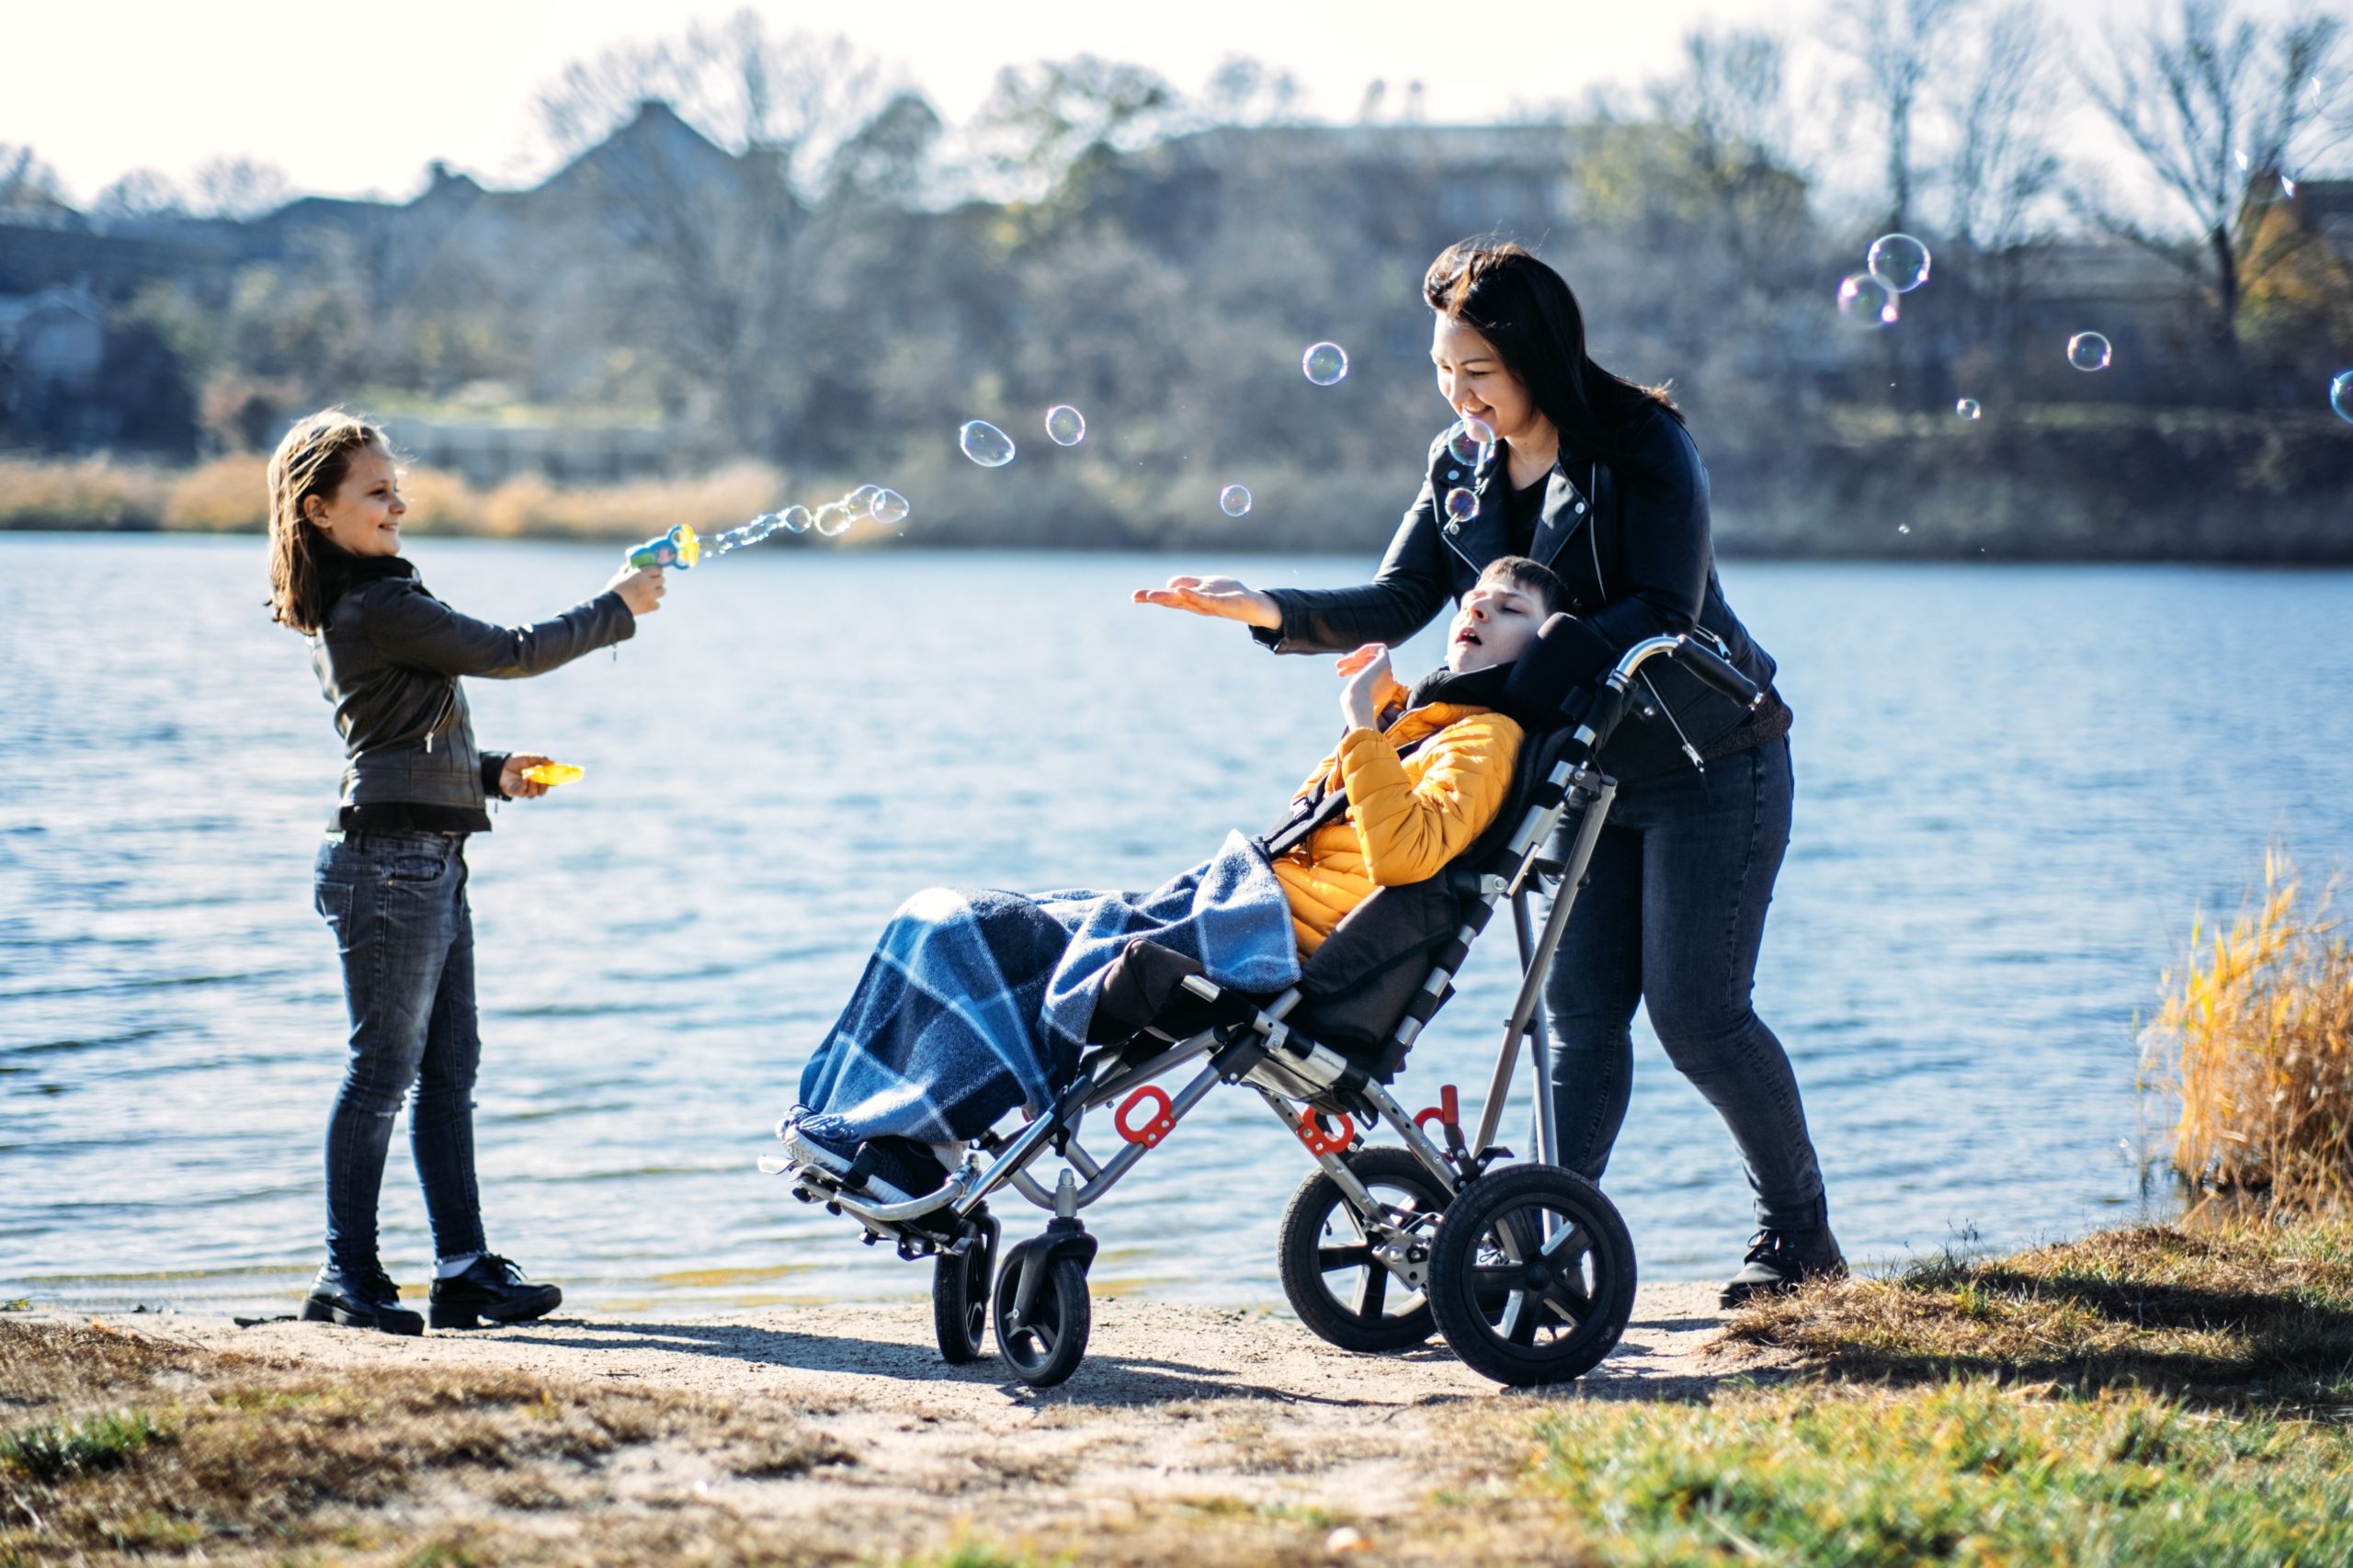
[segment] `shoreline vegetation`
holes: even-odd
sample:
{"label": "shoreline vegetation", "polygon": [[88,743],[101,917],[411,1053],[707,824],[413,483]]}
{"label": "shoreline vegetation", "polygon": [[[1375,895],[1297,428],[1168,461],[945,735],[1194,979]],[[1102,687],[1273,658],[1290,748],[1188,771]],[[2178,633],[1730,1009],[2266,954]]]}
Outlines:
{"label": "shoreline vegetation", "polygon": [[[1807,444],[1770,455],[1724,451],[1711,460],[1718,546],[1726,556],[1832,559],[1947,559],[2353,564],[2353,522],[2342,491],[2353,432],[2332,415],[2055,404],[2027,405],[1972,422],[1888,411],[1827,410]],[[1411,471],[1256,463],[1235,468],[1257,498],[1250,517],[1223,516],[1207,469],[1120,463],[1108,450],[1054,453],[994,474],[972,468],[946,440],[877,457],[872,472],[803,474],[741,460],[679,475],[565,486],[529,473],[481,489],[451,472],[412,466],[405,482],[418,533],[626,541],[683,521],[714,533],[794,501],[832,495],[870,479],[899,489],[915,503],[906,537],[938,547],[1379,552],[1410,496]],[[248,451],[178,468],[104,458],[0,457],[0,530],[259,532],[265,525],[264,455]],[[871,543],[868,529],[838,542]]]}

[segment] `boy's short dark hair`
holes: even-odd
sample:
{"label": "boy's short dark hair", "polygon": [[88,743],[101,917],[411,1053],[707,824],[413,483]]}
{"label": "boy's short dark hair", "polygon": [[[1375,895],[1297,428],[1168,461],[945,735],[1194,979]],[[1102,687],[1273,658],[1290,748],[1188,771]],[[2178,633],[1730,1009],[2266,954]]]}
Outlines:
{"label": "boy's short dark hair", "polygon": [[1567,595],[1564,584],[1551,569],[1528,556],[1507,555],[1494,560],[1481,573],[1477,581],[1482,584],[1496,581],[1507,582],[1513,588],[1534,595],[1541,600],[1547,617],[1565,608]]}

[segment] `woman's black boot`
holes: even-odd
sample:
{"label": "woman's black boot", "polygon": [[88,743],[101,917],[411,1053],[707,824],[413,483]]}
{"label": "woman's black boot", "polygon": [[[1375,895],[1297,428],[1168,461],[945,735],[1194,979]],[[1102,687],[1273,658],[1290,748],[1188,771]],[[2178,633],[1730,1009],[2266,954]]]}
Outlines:
{"label": "woman's black boot", "polygon": [[301,1315],[304,1321],[324,1322],[398,1335],[415,1335],[424,1333],[424,1319],[416,1312],[398,1305],[398,1288],[380,1267],[346,1272],[332,1263],[323,1267],[302,1305]]}
{"label": "woman's black boot", "polygon": [[562,1301],[562,1292],[556,1285],[529,1283],[512,1261],[494,1255],[478,1255],[460,1275],[436,1279],[431,1288],[429,1306],[430,1324],[435,1329],[476,1328],[483,1318],[498,1324],[534,1320],[553,1310]]}
{"label": "woman's black boot", "polygon": [[1756,1296],[1792,1290],[1810,1278],[1844,1277],[1847,1267],[1827,1223],[1803,1229],[1761,1231],[1753,1240],[1740,1271],[1723,1286],[1720,1298],[1722,1306],[1733,1308]]}

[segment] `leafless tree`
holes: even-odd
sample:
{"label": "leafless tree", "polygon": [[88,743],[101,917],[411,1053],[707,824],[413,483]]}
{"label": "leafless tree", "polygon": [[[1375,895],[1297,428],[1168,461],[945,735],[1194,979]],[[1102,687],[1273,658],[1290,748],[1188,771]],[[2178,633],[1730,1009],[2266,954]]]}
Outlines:
{"label": "leafless tree", "polygon": [[1169,82],[1145,67],[1084,55],[1001,69],[969,130],[985,177],[1006,196],[1039,201],[1063,186],[1071,173],[1112,153],[1131,151],[1182,128],[1182,98]]}
{"label": "leafless tree", "polygon": [[250,158],[213,158],[199,167],[191,178],[192,197],[188,207],[192,215],[244,221],[262,216],[284,205],[293,192],[290,182],[282,169]]}
{"label": "leafless tree", "polygon": [[2297,251],[2306,237],[2300,225],[2268,222],[2281,176],[2303,157],[2325,157],[2346,142],[2345,129],[2326,123],[2309,84],[2336,80],[2344,24],[2338,17],[2310,15],[2274,24],[2240,15],[2229,0],[2180,0],[2170,28],[2157,20],[2136,31],[2109,30],[2104,68],[2086,74],[2086,88],[2195,230],[2197,244],[2189,251],[2094,195],[2083,199],[2103,226],[2180,264],[2211,291],[2221,337],[2234,346],[2247,289]]}
{"label": "leafless tree", "polygon": [[1302,117],[1302,95],[1297,80],[1290,74],[1249,57],[1236,54],[1224,57],[1215,67],[1192,105],[1190,119],[1203,126],[1253,126],[1291,123]]}
{"label": "leafless tree", "polygon": [[904,198],[920,185],[938,119],[916,94],[885,91],[892,77],[842,40],[800,32],[772,34],[748,11],[716,28],[699,27],[674,40],[620,45],[569,68],[539,93],[538,108],[549,142],[576,158],[551,182],[563,231],[580,255],[610,256],[606,264],[561,269],[570,294],[540,313],[596,321],[613,344],[631,346],[660,368],[666,397],[689,392],[745,450],[771,451],[777,425],[798,398],[818,393],[790,369],[817,325],[810,282],[853,198]]}
{"label": "leafless tree", "polygon": [[0,212],[50,208],[63,204],[63,191],[53,169],[40,160],[32,145],[0,142]]}
{"label": "leafless tree", "polygon": [[1856,73],[1848,89],[1858,106],[1866,112],[1883,150],[1883,192],[1887,227],[1902,231],[1912,224],[1921,161],[1915,147],[1925,89],[1950,41],[1951,26],[1970,0],[1836,0],[1831,12],[1842,51],[1849,57]]}
{"label": "leafless tree", "polygon": [[188,210],[188,198],[174,182],[157,170],[142,168],[131,171],[108,186],[94,201],[91,211],[97,216],[113,219],[138,219],[176,216]]}
{"label": "leafless tree", "polygon": [[2023,241],[2036,207],[2055,192],[2062,165],[2050,140],[2061,84],[2054,60],[2053,30],[2032,0],[1992,13],[1977,35],[1975,59],[1959,81],[1949,108],[1956,135],[1944,168],[1952,237],[1979,253],[2004,253]]}
{"label": "leafless tree", "polygon": [[1699,29],[1685,37],[1683,68],[1677,75],[1651,85],[1648,94],[1654,119],[1679,141],[1683,166],[1657,192],[1691,191],[1698,209],[1685,215],[1695,222],[1720,227],[1740,278],[1760,278],[1759,268],[1786,250],[1792,225],[1805,222],[1806,187],[1794,149],[1793,118],[1786,84],[1787,52],[1779,37],[1765,31]]}
{"label": "leafless tree", "polygon": [[696,25],[676,38],[618,44],[567,68],[536,95],[536,108],[545,138],[557,155],[569,158],[602,142],[649,100],[664,102],[715,143],[739,154],[756,148],[782,151],[785,173],[797,194],[814,200],[833,181],[832,160],[841,146],[910,88],[900,74],[860,51],[846,37],[799,31],[773,33],[748,9],[716,26]]}

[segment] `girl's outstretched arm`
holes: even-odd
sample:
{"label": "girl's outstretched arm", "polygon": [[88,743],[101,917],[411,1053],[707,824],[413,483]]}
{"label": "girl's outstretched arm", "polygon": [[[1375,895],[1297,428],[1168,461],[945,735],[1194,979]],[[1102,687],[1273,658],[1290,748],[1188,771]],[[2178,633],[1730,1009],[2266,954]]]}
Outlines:
{"label": "girl's outstretched arm", "polygon": [[532,625],[501,626],[463,615],[429,594],[413,581],[389,579],[363,587],[372,601],[365,606],[368,633],[386,658],[454,676],[519,678],[545,673],[595,650],[627,640],[634,633],[636,618],[655,608],[663,590],[659,567],[622,572],[601,595],[558,616]]}

